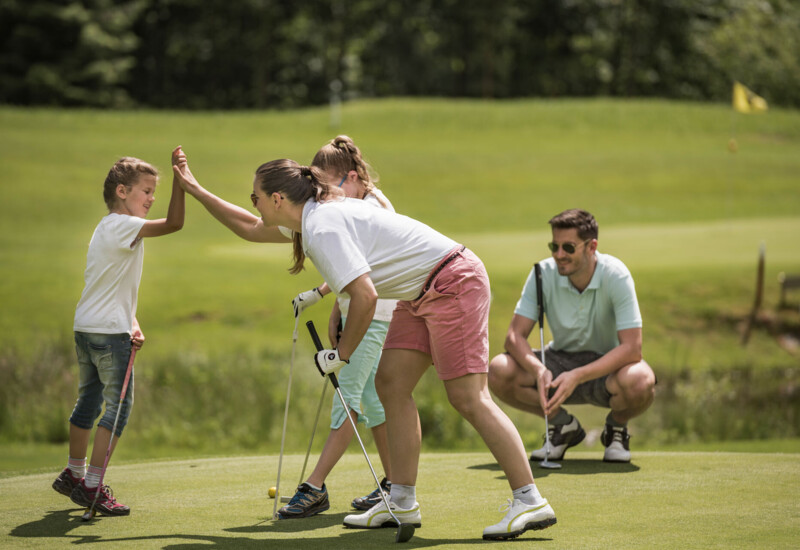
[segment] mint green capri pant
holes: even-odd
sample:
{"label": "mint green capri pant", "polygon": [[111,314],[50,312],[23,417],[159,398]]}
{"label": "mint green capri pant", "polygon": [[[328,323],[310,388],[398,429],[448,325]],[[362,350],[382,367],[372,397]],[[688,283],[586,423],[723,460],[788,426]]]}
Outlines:
{"label": "mint green capri pant", "polygon": [[[368,428],[373,428],[385,422],[385,413],[375,388],[375,377],[380,359],[383,345],[389,326],[387,321],[372,320],[370,325],[363,339],[350,358],[350,363],[344,366],[338,373],[338,379],[343,396],[349,407],[358,413],[358,422],[364,422]],[[331,429],[338,429],[346,420],[346,414],[339,398],[334,398],[331,413]],[[347,323],[345,318],[342,323]]]}

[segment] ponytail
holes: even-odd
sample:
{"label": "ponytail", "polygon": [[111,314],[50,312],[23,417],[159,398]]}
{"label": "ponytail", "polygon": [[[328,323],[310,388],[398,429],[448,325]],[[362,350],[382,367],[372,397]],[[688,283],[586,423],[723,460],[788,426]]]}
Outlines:
{"label": "ponytail", "polygon": [[334,174],[338,177],[345,176],[349,171],[354,170],[365,189],[365,194],[373,194],[377,199],[383,208],[387,208],[388,204],[378,195],[374,191],[378,180],[378,176],[373,169],[363,158],[360,150],[349,136],[339,135],[319,150],[312,161],[312,167],[317,167],[325,172]]}

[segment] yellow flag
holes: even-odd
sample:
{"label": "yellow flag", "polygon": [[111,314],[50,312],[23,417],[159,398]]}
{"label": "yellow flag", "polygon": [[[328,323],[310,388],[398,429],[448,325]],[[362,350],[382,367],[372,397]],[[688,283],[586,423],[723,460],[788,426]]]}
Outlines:
{"label": "yellow flag", "polygon": [[757,95],[736,80],[733,86],[732,100],[733,108],[740,113],[758,113],[766,111],[768,108],[767,102],[761,97]]}

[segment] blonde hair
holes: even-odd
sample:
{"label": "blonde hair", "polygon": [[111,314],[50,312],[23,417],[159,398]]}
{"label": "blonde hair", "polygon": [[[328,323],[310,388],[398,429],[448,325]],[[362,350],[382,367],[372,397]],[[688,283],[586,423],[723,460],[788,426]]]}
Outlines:
{"label": "blonde hair", "polygon": [[378,176],[372,168],[363,158],[360,150],[349,136],[339,135],[318,150],[312,161],[311,166],[317,167],[326,173],[333,174],[337,177],[343,177],[352,170],[356,171],[358,177],[365,189],[365,194],[373,194],[384,208],[388,207],[384,200],[374,191],[376,188],[375,184],[378,180]]}
{"label": "blonde hair", "polygon": [[116,161],[109,171],[104,183],[103,190],[103,194],[104,200],[109,210],[113,209],[116,203],[117,198],[116,191],[118,185],[123,185],[129,190],[143,174],[158,178],[159,173],[155,167],[144,161],[134,157],[123,157]]}

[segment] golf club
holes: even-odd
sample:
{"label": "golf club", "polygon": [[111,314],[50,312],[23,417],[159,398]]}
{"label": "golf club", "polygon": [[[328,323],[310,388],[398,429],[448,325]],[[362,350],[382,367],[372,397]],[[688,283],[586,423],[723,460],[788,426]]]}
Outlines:
{"label": "golf club", "polygon": [[[392,510],[370,460],[364,445],[361,439],[355,422],[350,414],[350,410],[346,402],[340,389],[337,377],[333,372],[327,375],[340,399],[352,426],[355,434],[366,460],[384,504],[389,514],[398,526],[395,541],[399,543],[405,542],[409,540],[413,537],[415,530],[414,525],[407,523],[401,523]],[[323,347],[312,321],[308,321],[306,324],[317,351],[322,351]]]}
{"label": "golf club", "polygon": [[[540,265],[537,262],[534,267],[536,284],[538,308],[538,319],[540,330],[540,338],[541,360],[546,369],[544,335],[543,327],[544,325],[544,315],[543,292],[542,277]],[[549,461],[550,444],[548,415],[545,413],[545,459],[539,463],[539,467],[547,469],[559,469],[563,466],[559,463]]]}
{"label": "golf club", "polygon": [[292,380],[295,352],[298,335],[298,331],[299,317],[295,317],[295,323],[293,332],[293,336],[290,365],[285,406],[282,432],[276,483],[275,488],[275,501],[273,507],[273,512],[272,517],[277,520],[277,503],[281,501],[280,492],[280,485],[282,462],[284,451],[285,440],[291,392]]}
{"label": "golf club", "polygon": [[97,490],[91,505],[81,517],[82,521],[90,521],[96,514],[95,506],[99,495],[102,490],[103,482],[112,449],[112,445],[124,399],[126,395],[129,382],[136,354],[136,348],[132,346],[131,352],[124,379],[123,385],[121,391],[119,403],[110,437],[106,455]]}

